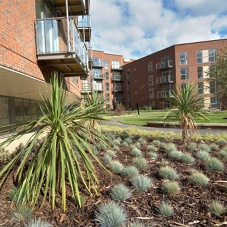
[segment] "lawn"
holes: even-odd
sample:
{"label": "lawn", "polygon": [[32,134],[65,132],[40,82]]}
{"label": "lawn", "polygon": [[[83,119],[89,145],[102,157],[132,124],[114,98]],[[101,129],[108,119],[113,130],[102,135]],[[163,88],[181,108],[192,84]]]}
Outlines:
{"label": "lawn", "polygon": [[[149,115],[145,115],[134,117],[120,119],[119,122],[127,124],[135,125],[139,125],[143,126],[148,125],[145,123],[149,121],[158,122],[163,122],[163,118],[167,112],[155,112],[151,113],[147,114]],[[208,113],[210,112],[204,112],[204,115],[211,121],[207,121],[206,119],[196,119],[196,122],[199,123],[227,123],[227,119],[224,119],[222,118],[227,117],[227,111],[224,111],[220,112],[214,112]],[[173,118],[169,120],[167,121],[169,122],[180,122]]]}

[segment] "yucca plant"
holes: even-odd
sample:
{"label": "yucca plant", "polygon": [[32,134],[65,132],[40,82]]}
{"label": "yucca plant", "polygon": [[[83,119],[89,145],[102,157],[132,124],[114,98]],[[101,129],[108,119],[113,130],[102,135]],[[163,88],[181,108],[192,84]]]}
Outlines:
{"label": "yucca plant", "polygon": [[[102,143],[107,145],[102,136],[95,128],[90,129],[83,125],[86,120],[105,120],[99,117],[103,112],[102,103],[94,103],[90,106],[81,104],[76,107],[67,104],[67,99],[66,92],[63,88],[63,82],[59,80],[56,73],[51,79],[51,85],[50,94],[41,95],[43,101],[39,103],[40,109],[44,115],[39,119],[19,124],[14,127],[15,133],[3,142],[0,147],[6,146],[22,136],[30,132],[35,128],[39,129],[29,138],[27,142],[16,155],[0,172],[0,177],[3,176],[0,185],[2,185],[16,162],[20,162],[17,171],[20,188],[14,196],[21,199],[22,205],[29,201],[30,205],[35,205],[38,199],[42,188],[44,194],[43,199],[43,204],[48,196],[49,200],[52,201],[52,209],[55,209],[55,196],[59,191],[62,196],[62,207],[65,212],[66,204],[66,180],[71,188],[73,196],[80,206],[79,181],[83,182],[90,194],[92,195],[91,186],[97,194],[97,189],[98,180],[95,174],[95,170],[87,152],[104,168],[87,142],[81,136],[81,132],[88,137],[89,133]],[[31,152],[39,137],[44,131],[48,133],[36,150]],[[76,149],[81,158],[79,162],[73,149]],[[30,159],[28,168],[26,167],[28,163],[28,159]],[[25,197],[21,198],[22,193]],[[6,129],[3,133],[8,131]]]}
{"label": "yucca plant", "polygon": [[203,107],[199,105],[202,103],[204,97],[198,94],[197,90],[198,86],[197,84],[189,83],[188,82],[186,89],[185,88],[181,88],[181,86],[175,87],[173,91],[172,92],[172,98],[166,97],[166,98],[172,105],[175,109],[174,109],[167,113],[163,119],[165,123],[168,119],[174,117],[179,120],[180,126],[182,130],[182,138],[185,145],[186,145],[186,141],[188,136],[188,129],[190,129],[191,134],[193,134],[196,127],[196,122],[195,118],[204,118],[208,120],[210,120],[201,112]]}

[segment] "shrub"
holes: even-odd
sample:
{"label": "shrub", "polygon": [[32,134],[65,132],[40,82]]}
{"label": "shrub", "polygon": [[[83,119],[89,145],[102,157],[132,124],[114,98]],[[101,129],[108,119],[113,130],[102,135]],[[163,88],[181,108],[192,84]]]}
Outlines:
{"label": "shrub", "polygon": [[105,136],[111,138],[111,140],[114,140],[115,139],[115,135],[114,134],[110,132],[111,133],[109,133]]}
{"label": "shrub", "polygon": [[120,141],[118,139],[114,139],[113,142],[115,145],[120,145]]}
{"label": "shrub", "polygon": [[203,174],[198,172],[194,172],[189,178],[189,180],[192,184],[197,185],[204,186],[208,185],[209,181],[209,178],[207,177]]}
{"label": "shrub", "polygon": [[141,138],[142,139],[139,139],[138,143],[142,144],[146,144],[146,141]]}
{"label": "shrub", "polygon": [[168,167],[161,167],[159,171],[159,174],[162,178],[170,180],[176,179],[177,175],[176,171],[172,168],[167,166]]}
{"label": "shrub", "polygon": [[178,151],[173,151],[169,153],[169,155],[170,159],[175,160],[180,160],[182,155],[182,153]]}
{"label": "shrub", "polygon": [[53,225],[47,222],[43,221],[40,219],[37,220],[35,219],[33,220],[29,223],[28,227],[53,227]]}
{"label": "shrub", "polygon": [[124,184],[120,183],[116,185],[112,188],[111,193],[112,198],[118,201],[124,202],[123,201],[126,199],[130,198],[131,194],[129,190]]}
{"label": "shrub", "polygon": [[121,174],[126,177],[131,178],[139,174],[139,173],[138,169],[134,166],[127,166],[122,170]]}
{"label": "shrub", "polygon": [[199,151],[203,151],[210,152],[211,151],[210,147],[206,144],[199,144],[198,149],[199,147]]}
{"label": "shrub", "polygon": [[157,148],[151,145],[147,146],[147,151],[151,151],[154,152],[158,150]]}
{"label": "shrub", "polygon": [[129,227],[145,227],[145,225],[137,221],[133,223],[130,223]]}
{"label": "shrub", "polygon": [[188,145],[188,149],[191,151],[194,151],[196,149],[197,145],[196,143],[191,143]]}
{"label": "shrub", "polygon": [[222,171],[224,169],[224,165],[221,161],[216,158],[212,158],[210,159],[205,163],[205,167],[207,170],[216,171]]}
{"label": "shrub", "polygon": [[159,165],[160,167],[164,167],[168,166],[169,163],[167,162],[169,161],[163,160],[162,161]]}
{"label": "shrub", "polygon": [[221,150],[218,154],[219,156],[223,158],[227,158],[227,151],[223,150]]}
{"label": "shrub", "polygon": [[123,131],[123,132],[119,134],[119,137],[123,140],[127,139],[129,136],[129,134],[125,131]]}
{"label": "shrub", "polygon": [[100,226],[113,227],[120,227],[126,220],[126,214],[124,208],[112,201],[111,201],[104,203],[99,206],[99,211],[96,215],[96,221],[100,223]]}
{"label": "shrub", "polygon": [[175,144],[171,143],[167,143],[165,147],[165,151],[166,153],[170,153],[172,151],[176,151],[177,150]]}
{"label": "shrub", "polygon": [[210,205],[210,209],[212,213],[213,213],[217,216],[220,216],[226,212],[226,208],[221,203],[217,201],[213,201]]}
{"label": "shrub", "polygon": [[162,216],[169,217],[173,214],[173,209],[168,203],[162,202],[159,207],[159,211]]}
{"label": "shrub", "polygon": [[132,150],[131,153],[133,156],[138,157],[142,157],[143,156],[140,150],[136,148]]}
{"label": "shrub", "polygon": [[165,150],[166,145],[167,144],[163,142],[162,141],[159,145],[160,148],[164,148]]}
{"label": "shrub", "polygon": [[128,138],[123,141],[126,142],[128,144],[129,144],[133,143],[132,139]]}
{"label": "shrub", "polygon": [[154,140],[152,143],[153,145],[158,146],[160,145],[160,141],[158,140]]}
{"label": "shrub", "polygon": [[114,146],[114,150],[116,151],[120,151],[120,148],[118,146]]}
{"label": "shrub", "polygon": [[173,195],[179,193],[180,189],[180,188],[177,182],[166,182],[163,187],[164,194],[165,193],[171,195]]}
{"label": "shrub", "polygon": [[214,151],[218,151],[219,150],[219,146],[217,144],[213,143],[210,145],[211,150]]}
{"label": "shrub", "polygon": [[112,161],[111,155],[110,157],[108,154],[105,154],[103,158],[103,163],[110,163],[108,162]]}
{"label": "shrub", "polygon": [[151,187],[153,183],[152,183],[151,179],[150,179],[147,177],[142,175],[138,175],[132,178],[132,183],[135,188],[140,191],[145,191]]}
{"label": "shrub", "polygon": [[191,163],[193,163],[194,162],[194,158],[192,157],[190,153],[183,153],[181,156],[181,161],[188,164]]}
{"label": "shrub", "polygon": [[198,151],[196,157],[197,155],[197,158],[204,161],[209,159],[210,156],[208,155],[210,154],[205,151]]}
{"label": "shrub", "polygon": [[20,195],[20,191],[21,187],[19,186],[20,187],[15,187],[11,189],[7,197],[11,199],[12,201],[17,203],[21,203],[24,198],[26,201],[26,196],[24,192],[21,193],[21,195]]}
{"label": "shrub", "polygon": [[19,207],[18,207],[16,211],[14,213],[14,217],[16,221],[21,222],[26,222],[30,220],[32,215],[32,211],[31,207],[27,206],[21,206]]}
{"label": "shrub", "polygon": [[128,143],[124,141],[122,144],[123,147],[128,147]]}
{"label": "shrub", "polygon": [[225,139],[220,139],[216,142],[220,145],[225,145],[227,142]]}
{"label": "shrub", "polygon": [[131,151],[137,147],[134,145],[130,145],[129,148],[130,152]]}
{"label": "shrub", "polygon": [[115,157],[116,155],[116,153],[115,152],[111,150],[107,150],[106,154],[107,154],[111,157]]}
{"label": "shrub", "polygon": [[138,141],[135,145],[137,149],[140,149],[140,143]]}
{"label": "shrub", "polygon": [[107,147],[103,144],[102,143],[98,143],[95,145],[98,151],[102,151],[106,150]]}
{"label": "shrub", "polygon": [[136,134],[136,136],[135,134],[133,140],[137,140],[142,137],[141,136],[140,134]]}
{"label": "shrub", "polygon": [[137,167],[141,169],[146,169],[147,168],[147,164],[146,159],[142,158],[134,158],[133,161],[133,165],[135,165]]}
{"label": "shrub", "polygon": [[157,153],[154,152],[150,152],[149,154],[150,158],[154,158],[154,159],[158,157]]}
{"label": "shrub", "polygon": [[110,170],[115,173],[120,173],[122,171],[123,167],[123,166],[120,162],[116,161],[112,161],[109,166]]}
{"label": "shrub", "polygon": [[123,140],[119,137],[117,137],[116,140],[118,140],[120,142]]}

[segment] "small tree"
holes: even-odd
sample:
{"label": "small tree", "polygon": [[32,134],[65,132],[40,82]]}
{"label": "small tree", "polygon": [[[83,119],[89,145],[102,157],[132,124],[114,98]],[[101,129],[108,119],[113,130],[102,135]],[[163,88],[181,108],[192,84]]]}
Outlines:
{"label": "small tree", "polygon": [[203,103],[203,100],[204,96],[197,95],[199,94],[197,90],[198,84],[188,83],[188,86],[182,88],[179,84],[178,89],[176,86],[174,89],[172,93],[172,98],[167,97],[164,99],[167,99],[172,105],[174,109],[173,109],[167,113],[163,119],[165,123],[170,117],[174,117],[179,120],[180,127],[182,128],[182,138],[185,145],[186,145],[186,140],[188,136],[188,128],[192,134],[193,132],[194,134],[194,130],[196,127],[196,122],[195,118],[205,118],[208,120],[206,116],[201,112],[202,108],[201,103]]}

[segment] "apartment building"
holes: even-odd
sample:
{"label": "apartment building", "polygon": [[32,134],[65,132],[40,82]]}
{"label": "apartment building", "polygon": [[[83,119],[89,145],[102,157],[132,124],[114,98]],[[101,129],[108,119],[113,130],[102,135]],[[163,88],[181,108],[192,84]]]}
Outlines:
{"label": "apartment building", "polygon": [[49,87],[51,72],[57,71],[61,75],[68,95],[69,101],[75,103],[80,100],[80,88],[81,80],[86,79],[89,74],[89,66],[91,62],[89,58],[91,33],[90,14],[90,0],[28,0],[24,1],[18,0],[1,0],[0,7],[0,100],[0,126],[22,122],[31,119],[36,119],[41,113],[35,101],[40,100],[40,92],[44,93]]}

